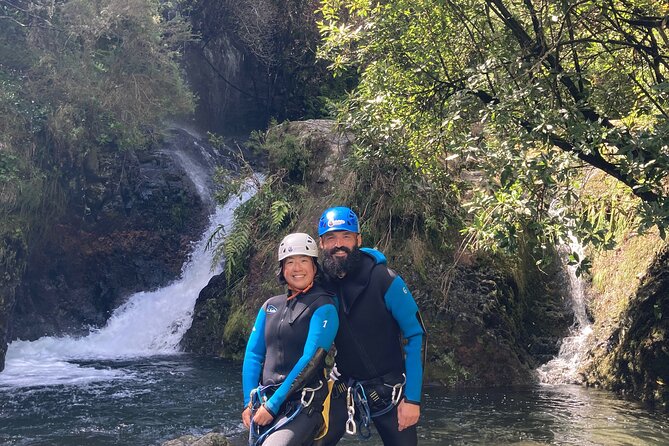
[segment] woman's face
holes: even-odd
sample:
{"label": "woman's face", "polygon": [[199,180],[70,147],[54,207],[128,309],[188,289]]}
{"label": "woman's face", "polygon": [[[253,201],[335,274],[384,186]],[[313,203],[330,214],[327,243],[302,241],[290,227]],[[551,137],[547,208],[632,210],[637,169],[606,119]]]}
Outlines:
{"label": "woman's face", "polygon": [[316,267],[312,257],[304,255],[296,255],[285,258],[283,262],[283,275],[290,289],[297,290],[303,290],[310,284],[313,282],[316,272]]}

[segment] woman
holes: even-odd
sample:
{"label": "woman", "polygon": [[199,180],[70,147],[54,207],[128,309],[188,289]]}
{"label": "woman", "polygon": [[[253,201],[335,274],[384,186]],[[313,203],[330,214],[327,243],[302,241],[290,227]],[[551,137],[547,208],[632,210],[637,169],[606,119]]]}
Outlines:
{"label": "woman", "polygon": [[287,293],[272,297],[263,304],[258,314],[246,348],[243,367],[243,383],[245,408],[241,418],[250,431],[250,445],[278,446],[311,445],[323,422],[321,414],[323,402],[327,394],[327,384],[324,373],[324,358],[334,340],[338,327],[338,319],[333,295],[314,283],[318,270],[318,248],[313,238],[303,233],[292,233],[283,239],[278,248],[279,280],[288,287]]}

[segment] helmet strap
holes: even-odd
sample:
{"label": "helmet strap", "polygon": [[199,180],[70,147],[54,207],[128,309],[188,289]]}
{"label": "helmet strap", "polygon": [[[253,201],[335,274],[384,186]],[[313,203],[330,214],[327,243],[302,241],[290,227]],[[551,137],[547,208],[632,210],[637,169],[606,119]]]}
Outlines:
{"label": "helmet strap", "polygon": [[301,290],[289,290],[291,291],[295,292],[294,293],[288,296],[286,300],[290,300],[303,293],[305,293],[311,289],[313,287],[314,283],[313,281],[303,289]]}

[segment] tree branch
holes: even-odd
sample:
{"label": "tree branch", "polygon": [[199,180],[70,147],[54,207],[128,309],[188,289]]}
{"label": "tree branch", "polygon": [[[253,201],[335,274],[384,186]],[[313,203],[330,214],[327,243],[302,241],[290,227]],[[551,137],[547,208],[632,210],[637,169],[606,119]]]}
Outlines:
{"label": "tree branch", "polygon": [[[586,153],[576,148],[573,144],[557,135],[550,133],[545,136],[551,144],[566,152],[572,153],[581,160],[613,177],[629,187],[634,195],[647,202],[655,202],[659,203],[663,201],[663,197],[651,191],[645,191],[640,189],[641,183],[631,176],[622,171],[615,164],[608,161],[597,151],[590,153]],[[472,90],[469,93],[477,97],[485,104],[495,104],[500,102],[499,99],[482,90]],[[536,126],[529,121],[525,120],[521,120],[518,124],[530,134],[534,133]]]}

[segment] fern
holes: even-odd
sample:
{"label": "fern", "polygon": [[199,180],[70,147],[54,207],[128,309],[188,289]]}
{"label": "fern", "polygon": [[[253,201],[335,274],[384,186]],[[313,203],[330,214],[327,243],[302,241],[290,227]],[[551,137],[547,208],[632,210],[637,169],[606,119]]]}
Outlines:
{"label": "fern", "polygon": [[284,200],[276,200],[272,202],[270,209],[271,223],[271,229],[275,231],[281,228],[291,210],[291,204]]}
{"label": "fern", "polygon": [[223,245],[223,250],[225,257],[225,267],[226,279],[230,282],[233,277],[235,277],[237,272],[244,267],[251,246],[252,234],[252,224],[251,220],[237,220],[231,232],[227,236]]}

